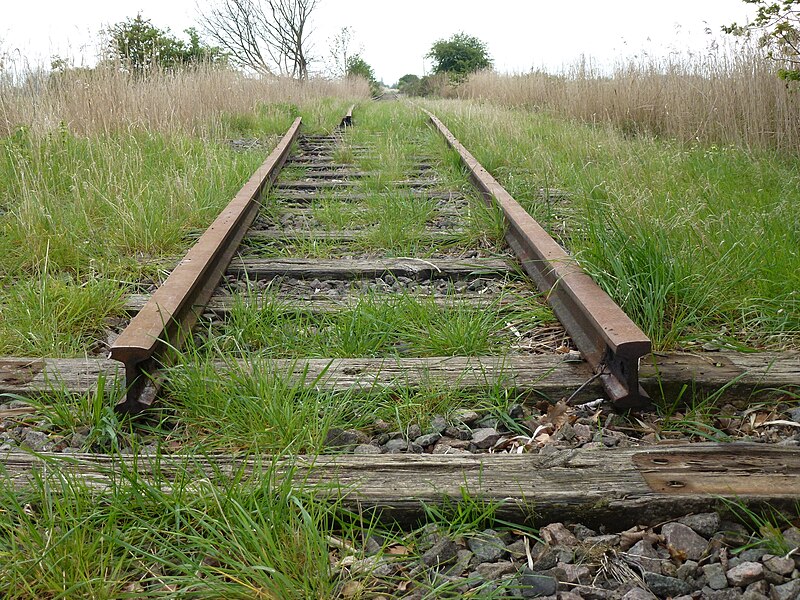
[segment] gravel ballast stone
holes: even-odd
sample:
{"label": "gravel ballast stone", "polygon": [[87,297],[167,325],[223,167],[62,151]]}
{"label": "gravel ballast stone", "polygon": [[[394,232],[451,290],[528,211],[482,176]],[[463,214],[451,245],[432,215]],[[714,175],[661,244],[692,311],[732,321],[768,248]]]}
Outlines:
{"label": "gravel ballast stone", "polygon": [[474,554],[477,560],[483,563],[491,563],[502,559],[508,554],[506,548],[505,544],[496,531],[487,529],[475,536],[467,539],[467,545]]}
{"label": "gravel ballast stone", "polygon": [[679,523],[668,523],[663,526],[661,531],[666,541],[667,545],[675,551],[683,554],[688,559],[697,561],[702,558],[708,546],[708,541],[699,535],[689,526]]}
{"label": "gravel ballast stone", "polygon": [[726,576],[730,585],[736,587],[745,587],[763,578],[764,576],[764,566],[758,562],[744,562],[726,571]]}

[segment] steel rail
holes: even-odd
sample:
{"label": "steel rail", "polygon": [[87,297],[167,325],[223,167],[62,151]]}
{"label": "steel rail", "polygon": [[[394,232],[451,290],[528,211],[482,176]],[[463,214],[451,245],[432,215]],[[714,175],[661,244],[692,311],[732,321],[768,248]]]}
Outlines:
{"label": "steel rail", "polygon": [[462,161],[469,170],[473,181],[488,203],[496,202],[503,212],[507,223],[506,238],[528,274],[532,277],[539,289],[547,294],[549,304],[603,385],[610,399],[619,408],[643,406],[649,402],[649,397],[639,384],[639,359],[651,351],[651,341],[622,310],[581,268],[578,264],[524,209],[455,137],[433,113],[423,109],[437,129],[460,156]]}
{"label": "steel rail", "polygon": [[138,413],[152,404],[159,386],[155,376],[157,369],[168,362],[170,351],[180,347],[189,335],[198,317],[198,308],[207,304],[259,209],[259,197],[265,189],[274,183],[299,132],[302,120],[298,117],[269,156],[203,234],[146,304],[123,331],[111,347],[111,358],[125,364],[126,382],[126,396],[116,406],[121,412]]}

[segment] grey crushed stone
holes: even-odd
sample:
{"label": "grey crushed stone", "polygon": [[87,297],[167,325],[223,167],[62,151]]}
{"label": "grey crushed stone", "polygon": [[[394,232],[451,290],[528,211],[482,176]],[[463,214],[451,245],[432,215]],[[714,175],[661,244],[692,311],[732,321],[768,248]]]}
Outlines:
{"label": "grey crushed stone", "polygon": [[572,532],[561,523],[552,523],[540,529],[539,534],[544,542],[552,546],[562,546],[570,547],[578,545],[578,540]]}
{"label": "grey crushed stone", "polygon": [[723,567],[721,563],[711,563],[702,567],[708,586],[713,590],[722,590],[728,587],[728,578],[725,574],[725,567]]}
{"label": "grey crushed stone", "polygon": [[568,552],[566,549],[557,547],[551,547],[547,546],[540,554],[534,558],[533,567],[535,571],[544,571],[555,567],[560,562],[565,562],[559,559],[565,551]]}
{"label": "grey crushed stone", "polygon": [[430,549],[437,543],[446,537],[438,525],[434,523],[429,523],[422,528],[418,534],[416,542],[417,550],[424,552]]}
{"label": "grey crushed stone", "polygon": [[490,529],[486,529],[478,534],[467,538],[467,546],[474,554],[477,560],[483,563],[495,562],[507,556],[507,552],[505,544],[496,531]]}
{"label": "grey crushed stone", "polygon": [[711,564],[703,565],[702,570],[706,578],[707,584],[712,590],[720,590],[728,587],[728,580],[723,565],[719,563],[713,563]]}
{"label": "grey crushed stone", "polygon": [[563,577],[558,580],[570,583],[579,583],[588,584],[591,580],[591,571],[587,566],[580,564],[572,564],[561,562],[559,562],[555,568],[562,570]]}
{"label": "grey crushed stone", "polygon": [[770,591],[770,600],[797,600],[800,596],[800,579],[795,579],[784,584],[773,586]]}
{"label": "grey crushed stone", "polygon": [[495,428],[487,427],[489,428],[482,428],[474,430],[472,434],[472,444],[475,448],[482,449],[487,449],[491,447],[500,439],[501,435]]}
{"label": "grey crushed stone", "polygon": [[444,443],[437,443],[433,449],[432,454],[443,454],[452,455],[459,454],[463,455],[466,454],[473,454],[469,450],[461,448],[456,448],[448,444]]}
{"label": "grey crushed stone", "polygon": [[458,576],[467,570],[474,556],[473,552],[467,549],[459,549],[454,564],[447,569],[447,574],[449,575]]}
{"label": "grey crushed stone", "polygon": [[525,542],[523,538],[521,538],[507,545],[506,549],[512,558],[518,559],[526,557]]}
{"label": "grey crushed stone", "polygon": [[787,544],[795,548],[800,548],[800,530],[796,527],[791,527],[784,530],[782,534]]}
{"label": "grey crushed stone", "polygon": [[721,521],[719,513],[698,513],[700,514],[688,515],[677,520],[678,522],[691,528],[698,534],[707,538],[711,537],[719,528]]}
{"label": "grey crushed stone", "polygon": [[795,561],[791,558],[768,555],[764,555],[762,559],[764,566],[771,571],[780,575],[787,576],[791,575],[795,568]]}
{"label": "grey crushed stone", "polygon": [[357,455],[374,454],[382,454],[382,449],[378,446],[371,444],[360,444],[354,449],[353,453]]}
{"label": "grey crushed stone", "polygon": [[328,430],[324,444],[326,448],[333,450],[341,450],[352,449],[360,444],[364,444],[369,442],[369,437],[364,433],[358,430],[350,429],[346,430],[338,428],[332,428]]}
{"label": "grey crushed stone", "polygon": [[558,583],[554,577],[547,576],[531,571],[526,566],[520,572],[514,585],[510,590],[519,594],[524,598],[532,598],[556,594]]}
{"label": "grey crushed stone", "polygon": [[475,572],[483,578],[487,580],[499,579],[505,575],[518,572],[519,564],[509,561],[501,561],[503,560],[495,562],[486,562],[478,564],[475,568]]}
{"label": "grey crushed stone", "polygon": [[764,580],[762,580],[749,585],[746,589],[743,596],[743,600],[762,600],[768,597],[770,585]]}
{"label": "grey crushed stone", "polygon": [[[767,553],[764,548],[750,548],[745,550],[740,553],[732,560],[742,562],[753,561],[751,562],[761,561]],[[731,564],[731,566],[735,566],[735,564]]]}
{"label": "grey crushed stone", "polygon": [[665,576],[657,573],[644,572],[644,580],[650,590],[655,594],[663,597],[689,594],[694,590],[692,585],[687,582],[677,578]]}
{"label": "grey crushed stone", "polygon": [[713,590],[705,586],[701,591],[701,598],[708,600],[741,600],[744,592],[738,588],[728,588],[721,590]]}
{"label": "grey crushed stone", "polygon": [[618,594],[616,592],[598,587],[582,586],[576,586],[572,590],[581,596],[585,600],[603,600],[617,598]]}
{"label": "grey crushed stone", "polygon": [[681,579],[686,580],[693,578],[696,574],[698,570],[698,563],[694,561],[688,560],[680,565],[677,570],[675,576]]}
{"label": "grey crushed stone", "polygon": [[383,449],[388,453],[397,453],[404,452],[409,450],[409,442],[401,438],[392,439],[384,444]]}
{"label": "grey crushed stone", "polygon": [[414,443],[415,443],[424,448],[436,444],[442,437],[440,433],[431,433],[429,434],[421,435],[414,439]]}
{"label": "grey crushed stone", "polygon": [[422,431],[420,426],[415,423],[410,425],[409,424],[406,434],[407,439],[414,440],[422,435]]}
{"label": "grey crushed stone", "polygon": [[427,567],[432,568],[454,564],[458,556],[459,546],[453,541],[449,539],[442,539],[422,555],[421,559],[421,563]]}
{"label": "grey crushed stone", "polygon": [[474,424],[480,417],[479,413],[473,410],[461,409],[454,411],[451,417],[453,422],[459,424],[470,426]]}
{"label": "grey crushed stone", "polygon": [[628,557],[635,563],[643,568],[643,570],[661,575],[661,560],[657,552],[651,543],[645,540],[642,540],[633,545],[627,552]]}
{"label": "grey crushed stone", "polygon": [[666,576],[673,577],[678,577],[677,569],[677,565],[670,560],[662,560],[660,566],[660,570],[661,574]]}
{"label": "grey crushed stone", "polygon": [[744,562],[726,571],[726,574],[729,584],[736,587],[745,587],[756,581],[761,580],[764,576],[764,566],[758,562]]}
{"label": "grey crushed stone", "polygon": [[703,556],[708,546],[708,541],[698,534],[688,526],[680,523],[667,523],[662,528],[661,532],[664,536],[667,544],[679,552],[685,554],[686,558],[693,560],[700,560]]}
{"label": "grey crushed stone", "polygon": [[630,590],[622,596],[622,600],[654,600],[656,597],[650,592],[637,587],[631,590]]}
{"label": "grey crushed stone", "polygon": [[441,434],[447,429],[449,425],[447,421],[443,416],[439,415],[435,415],[431,420],[430,427],[432,433],[436,433]]}

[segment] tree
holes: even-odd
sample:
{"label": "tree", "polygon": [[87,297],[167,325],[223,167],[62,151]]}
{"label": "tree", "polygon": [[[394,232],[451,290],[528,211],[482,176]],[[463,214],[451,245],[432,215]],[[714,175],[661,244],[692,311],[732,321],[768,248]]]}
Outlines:
{"label": "tree", "polygon": [[309,32],[307,27],[309,18],[316,6],[318,0],[220,0],[205,13],[201,14],[200,21],[205,33],[227,52],[234,63],[264,75],[280,74],[302,79],[308,78],[307,40]]}
{"label": "tree", "polygon": [[346,77],[362,77],[369,83],[370,89],[373,96],[378,95],[381,91],[382,86],[376,79],[373,68],[358,54],[349,58],[347,65],[346,72]]}
{"label": "tree", "polygon": [[414,74],[407,74],[399,78],[397,87],[400,92],[409,95],[418,95],[414,92],[420,87],[420,78]]}
{"label": "tree", "polygon": [[786,67],[779,70],[779,76],[786,80],[800,81],[800,0],[742,0],[747,3],[755,5],[757,9],[755,20],[743,26],[735,23],[722,28],[725,32],[741,36],[748,36],[752,33],[759,33],[758,41],[761,46],[767,49],[769,57],[781,63]]}
{"label": "tree", "polygon": [[467,35],[463,32],[455,34],[447,40],[439,40],[433,44],[430,51],[425,57],[434,60],[433,72],[437,74],[446,73],[454,80],[459,81],[464,79],[469,74],[492,66],[492,61],[488,53],[485,43],[475,37]]}
{"label": "tree", "polygon": [[360,48],[357,50],[353,49],[354,41],[354,33],[352,27],[343,27],[340,31],[329,40],[329,49],[328,70],[333,77],[338,78],[346,76],[349,63],[351,58],[359,55],[362,50]]}
{"label": "tree", "polygon": [[[108,36],[107,56],[111,59],[117,61],[128,71],[137,75],[143,75],[153,68],[172,69],[185,65],[207,62],[224,62],[225,57],[219,48],[210,47],[202,43],[196,31],[192,28],[186,31],[190,39],[188,45],[170,34],[169,30],[162,30],[154,26],[150,20],[144,18],[140,12],[136,17],[113,25],[106,32]],[[64,60],[56,58],[53,66],[54,70],[63,69],[68,66]]]}

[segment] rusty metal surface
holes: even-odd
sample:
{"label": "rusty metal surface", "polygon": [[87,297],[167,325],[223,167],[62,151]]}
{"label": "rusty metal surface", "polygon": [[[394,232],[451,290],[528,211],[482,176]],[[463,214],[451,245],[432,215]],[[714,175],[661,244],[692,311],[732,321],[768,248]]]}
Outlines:
{"label": "rusty metal surface", "polygon": [[199,239],[139,313],[131,321],[112,346],[111,357],[124,363],[126,371],[127,396],[117,407],[124,412],[139,412],[152,403],[157,386],[150,376],[163,361],[170,348],[179,348],[190,334],[198,316],[196,308],[205,306],[259,209],[258,199],[263,190],[274,182],[299,131],[301,119],[297,118],[274,150]]}
{"label": "rusty metal surface", "polygon": [[453,135],[435,115],[425,111],[451,147],[459,153],[463,162],[471,172],[471,177],[488,202],[496,202],[504,212],[508,226],[506,238],[527,272],[542,291],[547,293],[550,305],[578,348],[600,378],[609,397],[618,407],[623,408],[645,405],[650,399],[638,383],[638,360],[651,351],[651,342],[612,299],[583,271],[577,263],[511,196]]}

